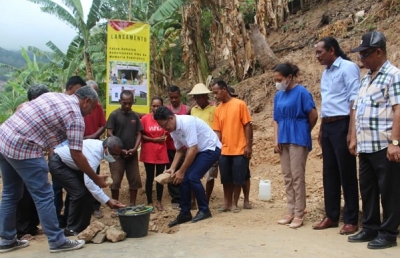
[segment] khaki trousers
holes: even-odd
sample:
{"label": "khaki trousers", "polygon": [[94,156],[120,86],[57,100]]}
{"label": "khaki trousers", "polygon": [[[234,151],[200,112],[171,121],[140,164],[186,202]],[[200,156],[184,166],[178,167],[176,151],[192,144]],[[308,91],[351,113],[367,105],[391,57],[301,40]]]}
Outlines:
{"label": "khaki trousers", "polygon": [[306,206],[306,200],[305,177],[305,169],[307,157],[309,152],[307,147],[300,146],[291,144],[282,144],[282,154],[280,155],[280,159],[285,186],[288,205],[288,214],[293,214],[297,217],[303,217]]}

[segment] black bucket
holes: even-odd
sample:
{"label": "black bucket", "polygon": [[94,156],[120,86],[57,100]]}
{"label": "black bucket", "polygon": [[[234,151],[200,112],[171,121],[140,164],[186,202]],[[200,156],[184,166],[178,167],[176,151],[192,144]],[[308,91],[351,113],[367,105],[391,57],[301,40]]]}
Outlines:
{"label": "black bucket", "polygon": [[153,207],[149,206],[148,205],[147,209],[142,212],[130,214],[126,214],[126,212],[133,211],[134,207],[129,207],[118,209],[116,212],[118,215],[121,227],[123,231],[127,234],[126,238],[138,238],[147,236],[150,218],[150,214],[153,210]]}

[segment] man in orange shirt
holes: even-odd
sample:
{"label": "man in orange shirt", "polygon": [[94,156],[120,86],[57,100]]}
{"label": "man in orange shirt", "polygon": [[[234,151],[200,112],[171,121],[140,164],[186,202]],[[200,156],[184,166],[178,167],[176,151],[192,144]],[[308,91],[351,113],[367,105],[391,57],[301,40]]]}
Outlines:
{"label": "man in orange shirt", "polygon": [[247,107],[244,101],[232,97],[228,89],[227,84],[223,81],[218,81],[213,85],[212,90],[215,96],[216,100],[220,102],[219,106],[216,108],[213,123],[213,128],[219,137],[222,143],[222,147],[221,156],[219,160],[219,164],[221,177],[221,183],[223,184],[224,196],[224,205],[218,210],[223,211],[228,211],[239,212],[238,202],[240,194],[241,188],[245,183],[250,160],[252,152],[252,147],[253,131],[251,118]]}

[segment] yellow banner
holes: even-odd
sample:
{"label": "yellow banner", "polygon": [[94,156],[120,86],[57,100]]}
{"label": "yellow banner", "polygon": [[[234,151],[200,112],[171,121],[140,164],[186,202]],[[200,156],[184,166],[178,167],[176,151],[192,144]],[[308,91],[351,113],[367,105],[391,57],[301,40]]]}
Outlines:
{"label": "yellow banner", "polygon": [[133,91],[134,99],[133,110],[140,113],[148,113],[150,104],[150,51],[150,25],[144,23],[112,20],[108,22],[107,35],[107,75],[108,73],[107,88],[106,115],[109,116],[111,112],[120,107],[119,101],[121,92],[125,90]]}

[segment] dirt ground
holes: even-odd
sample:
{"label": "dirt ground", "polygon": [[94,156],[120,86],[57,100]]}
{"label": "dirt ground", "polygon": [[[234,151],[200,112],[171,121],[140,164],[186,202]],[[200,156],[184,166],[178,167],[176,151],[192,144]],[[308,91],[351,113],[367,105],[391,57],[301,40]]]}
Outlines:
{"label": "dirt ground", "polygon": [[[339,228],[317,231],[311,230],[311,225],[323,218],[323,198],[321,150],[316,141],[319,123],[312,132],[313,148],[309,155],[306,168],[307,210],[304,226],[296,230],[283,226],[277,225],[276,221],[286,214],[286,200],[278,155],[273,153],[272,100],[276,91],[272,79],[272,72],[267,72],[253,77],[233,86],[250,108],[254,123],[254,136],[253,157],[251,161],[251,188],[250,199],[253,206],[253,210],[243,210],[236,214],[230,212],[218,213],[216,209],[223,203],[222,186],[217,178],[210,206],[214,218],[195,224],[187,224],[170,229],[167,225],[178,213],[171,208],[167,188],[164,189],[163,204],[166,210],[162,212],[157,211],[151,215],[152,231],[149,236],[142,239],[128,239],[117,244],[105,243],[100,245],[88,244],[83,250],[59,256],[90,257],[129,257],[133,255],[144,257],[197,257],[201,256],[216,257],[244,257],[248,256],[261,257],[268,255],[277,257],[399,257],[399,247],[382,250],[368,250],[365,244],[348,244],[346,237],[338,234]],[[283,47],[305,45],[297,49],[282,51],[277,54],[281,61],[289,61],[298,64],[302,73],[297,81],[307,87],[313,95],[318,109],[320,109],[320,77],[324,68],[315,60],[314,47],[318,38],[329,35],[336,37],[345,52],[358,45],[362,34],[372,29],[377,29],[384,32],[388,39],[388,58],[395,65],[400,66],[400,44],[397,38],[400,32],[399,6],[393,6],[394,1],[351,1],[342,0],[324,2],[303,13],[292,16],[281,29],[269,32],[267,41],[273,49],[279,49]],[[49,256],[45,237],[42,235],[33,240],[29,248],[8,254],[2,257],[16,257],[22,255],[26,257],[44,257]],[[258,184],[261,179],[270,179],[272,186],[272,199],[267,202],[258,200]],[[100,221],[108,225],[119,225],[118,218],[111,218],[109,207],[100,208],[105,215]],[[349,21],[348,17],[363,9],[367,14],[362,22]],[[128,190],[126,180],[123,181],[120,200],[128,205]],[[332,23],[324,27],[318,26],[323,13],[328,13],[332,19]],[[147,203],[143,188],[138,193],[138,204]],[[101,174],[109,174],[108,165],[102,164]],[[354,54],[349,56],[360,65],[358,57]],[[141,167],[143,184],[145,179],[143,166]],[[362,68],[362,75],[367,72]],[[109,189],[104,190],[110,195]]]}

